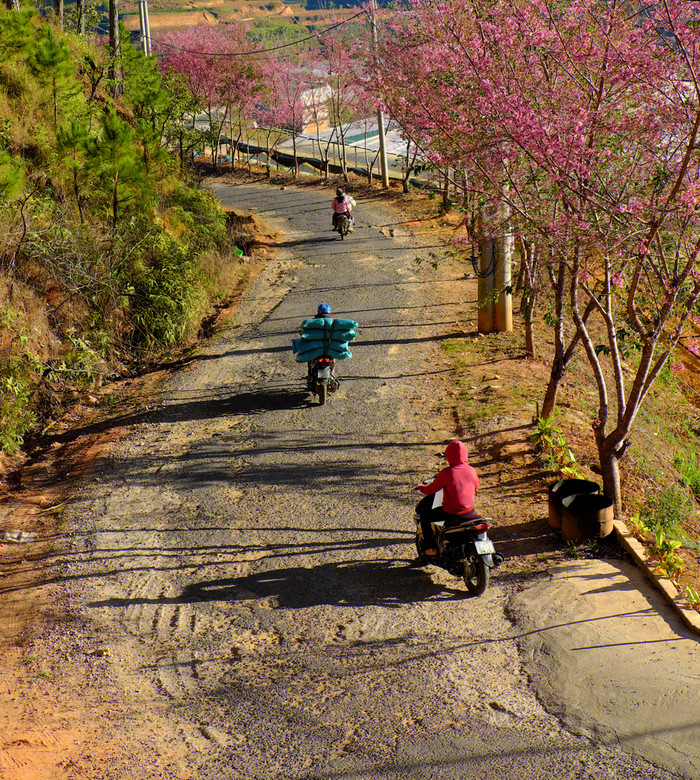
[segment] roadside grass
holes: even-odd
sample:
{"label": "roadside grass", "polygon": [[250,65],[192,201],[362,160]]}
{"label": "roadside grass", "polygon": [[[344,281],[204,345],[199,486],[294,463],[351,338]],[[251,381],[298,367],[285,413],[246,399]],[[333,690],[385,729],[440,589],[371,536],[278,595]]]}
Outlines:
{"label": "roadside grass", "polygon": [[480,337],[446,340],[443,344],[444,351],[451,359],[457,383],[457,411],[460,422],[465,428],[476,429],[482,421],[510,414],[514,409],[527,410],[534,416],[536,405],[535,401],[538,384],[536,378],[525,375],[513,376],[512,365],[523,359],[517,337],[514,333],[495,333],[485,337]]}

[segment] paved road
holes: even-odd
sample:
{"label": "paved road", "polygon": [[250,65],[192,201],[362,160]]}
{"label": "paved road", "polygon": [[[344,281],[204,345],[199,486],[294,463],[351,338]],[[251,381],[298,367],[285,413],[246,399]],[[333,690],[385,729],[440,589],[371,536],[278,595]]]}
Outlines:
{"label": "paved road", "polygon": [[[435,298],[438,284],[447,300],[453,283],[413,260],[421,251],[375,203],[358,204],[356,234],[342,244],[329,229],[328,196],[306,190],[217,185],[213,190],[226,204],[259,213],[283,231],[281,257],[255,286],[232,328],[209,345],[188,370],[171,382],[149,421],[131,430],[71,511],[77,539],[63,573],[74,621],[70,629],[83,645],[106,647],[109,653],[90,655],[85,694],[101,718],[112,718],[114,734],[102,778],[158,777],[240,780],[283,778],[422,778],[516,780],[534,778],[669,780],[673,776],[589,731],[575,736],[541,706],[521,665],[516,638],[522,631],[505,612],[513,590],[498,579],[481,599],[468,598],[463,584],[440,572],[412,568],[411,485],[433,469],[449,431],[438,411],[445,373],[434,338],[462,331]],[[342,387],[324,408],[310,403],[288,347],[298,325],[323,300],[362,325],[353,360],[341,366]],[[522,621],[532,614],[521,600]]]}

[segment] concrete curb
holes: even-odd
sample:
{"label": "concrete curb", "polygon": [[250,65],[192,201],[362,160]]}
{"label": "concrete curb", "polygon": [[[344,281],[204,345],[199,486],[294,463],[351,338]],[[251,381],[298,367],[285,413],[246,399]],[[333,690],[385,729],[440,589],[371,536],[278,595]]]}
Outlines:
{"label": "concrete curb", "polygon": [[630,532],[626,525],[618,519],[613,522],[616,535],[621,545],[633,558],[635,562],[648,578],[666,598],[686,626],[700,635],[700,613],[688,606],[685,597],[680,594],[672,583],[666,576],[656,573],[649,563],[649,558],[643,546]]}

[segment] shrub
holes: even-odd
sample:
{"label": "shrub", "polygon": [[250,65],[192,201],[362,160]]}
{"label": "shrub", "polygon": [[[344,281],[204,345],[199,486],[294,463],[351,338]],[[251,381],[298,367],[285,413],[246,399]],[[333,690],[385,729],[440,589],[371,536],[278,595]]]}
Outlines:
{"label": "shrub", "polygon": [[169,223],[182,242],[194,252],[223,247],[227,237],[225,212],[210,193],[193,187],[188,187],[178,184],[165,196],[163,204]]}
{"label": "shrub", "polygon": [[32,392],[32,382],[25,369],[16,361],[2,361],[0,365],[0,450],[8,454],[13,454],[19,450],[24,440],[24,436],[34,422],[35,416],[30,407]]}
{"label": "shrub", "polygon": [[203,296],[202,275],[187,249],[170,236],[162,235],[157,250],[147,263],[133,269],[130,279],[126,280],[131,294],[131,312],[134,331],[134,342],[152,348],[168,348],[175,345],[184,338],[198,312]]}

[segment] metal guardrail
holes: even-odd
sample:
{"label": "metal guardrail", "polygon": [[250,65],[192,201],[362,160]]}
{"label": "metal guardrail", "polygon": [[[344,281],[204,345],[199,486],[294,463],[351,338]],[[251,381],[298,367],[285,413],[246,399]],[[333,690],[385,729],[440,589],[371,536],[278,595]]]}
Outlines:
{"label": "metal guardrail", "polygon": [[[343,169],[339,155],[335,153],[325,161],[321,158],[301,151],[297,153],[296,160],[300,166],[305,165],[315,169],[320,173],[326,170],[331,174],[343,174]],[[219,144],[230,146],[233,150],[252,156],[268,155],[267,147],[238,141],[222,136]],[[279,164],[290,169],[294,166],[294,155],[273,146],[269,151],[269,158]],[[355,154],[355,164],[346,165],[347,170],[359,176],[365,177],[369,176],[369,168],[357,164],[357,154]],[[393,155],[393,169],[390,162],[389,177],[401,181],[404,177],[400,167],[397,171],[396,163],[401,161],[397,155]],[[432,186],[429,180],[414,176],[410,176],[409,183],[413,186],[424,188]],[[376,165],[376,172],[372,175],[379,175],[379,167]],[[331,145],[338,147],[340,145],[335,142]],[[352,149],[357,147],[348,146]]]}

